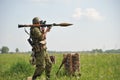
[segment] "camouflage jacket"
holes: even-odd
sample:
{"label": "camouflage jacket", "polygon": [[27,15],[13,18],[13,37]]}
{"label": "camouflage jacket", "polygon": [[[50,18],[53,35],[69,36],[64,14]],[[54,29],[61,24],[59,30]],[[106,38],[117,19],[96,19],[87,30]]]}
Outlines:
{"label": "camouflage jacket", "polygon": [[46,41],[44,40],[46,40],[44,32],[43,32],[37,27],[34,27],[30,28],[30,38],[32,39],[33,47],[34,45],[33,49],[34,47],[36,51],[37,49],[37,52],[39,48],[43,48],[46,49]]}

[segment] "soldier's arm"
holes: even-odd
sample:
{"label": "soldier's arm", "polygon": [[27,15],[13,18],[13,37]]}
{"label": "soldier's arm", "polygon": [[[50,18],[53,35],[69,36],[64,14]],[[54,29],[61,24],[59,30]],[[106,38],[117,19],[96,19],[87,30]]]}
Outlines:
{"label": "soldier's arm", "polygon": [[44,39],[46,39],[47,32],[50,32],[51,26],[49,27],[43,28],[43,32],[45,33],[42,34]]}
{"label": "soldier's arm", "polygon": [[50,31],[52,27],[52,26],[48,27],[47,26],[46,32],[50,32]]}
{"label": "soldier's arm", "polygon": [[40,39],[42,39],[42,34],[39,29],[40,28],[34,28],[34,32],[35,38]]}

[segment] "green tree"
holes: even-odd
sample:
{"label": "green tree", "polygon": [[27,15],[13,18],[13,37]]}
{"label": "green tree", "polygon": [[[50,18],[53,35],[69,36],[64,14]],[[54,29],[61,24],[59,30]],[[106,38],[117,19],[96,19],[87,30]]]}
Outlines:
{"label": "green tree", "polygon": [[19,49],[17,48],[15,49],[16,53],[19,52]]}
{"label": "green tree", "polygon": [[103,52],[102,49],[93,49],[92,52],[95,53],[102,53]]}
{"label": "green tree", "polygon": [[9,52],[9,48],[7,46],[3,46],[1,49],[1,53],[8,53]]}

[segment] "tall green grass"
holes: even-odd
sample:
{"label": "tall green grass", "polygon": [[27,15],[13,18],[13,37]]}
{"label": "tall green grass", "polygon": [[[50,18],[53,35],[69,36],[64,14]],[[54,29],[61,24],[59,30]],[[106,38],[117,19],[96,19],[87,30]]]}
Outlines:
{"label": "tall green grass", "polygon": [[33,71],[33,67],[29,64],[29,58],[28,54],[0,54],[0,74],[1,72],[0,76],[0,80],[26,80],[27,77],[31,75],[32,75]]}
{"label": "tall green grass", "polygon": [[81,57],[81,72],[82,74],[81,79],[86,80],[120,80],[120,76],[119,78],[120,72],[120,54],[82,54]]}
{"label": "tall green grass", "polygon": [[[98,53],[94,54],[80,54],[80,70],[81,76],[79,77],[66,76],[64,73],[64,68],[62,67],[60,71],[58,76],[55,75],[61,63],[63,56],[63,54],[58,54],[54,53],[56,54],[51,54],[56,56],[56,64],[53,64],[51,74],[51,80],[120,80],[120,54],[102,54]],[[0,80],[26,80],[27,78],[28,77],[33,75],[35,67],[29,64],[30,54],[0,54]],[[40,77],[38,77],[38,80],[43,80],[45,78],[45,74],[43,73],[44,74]]]}

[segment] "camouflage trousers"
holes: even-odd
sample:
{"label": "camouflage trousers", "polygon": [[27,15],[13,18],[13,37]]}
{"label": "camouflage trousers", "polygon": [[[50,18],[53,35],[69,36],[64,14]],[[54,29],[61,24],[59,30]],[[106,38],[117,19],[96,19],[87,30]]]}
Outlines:
{"label": "camouflage trousers", "polygon": [[52,64],[48,55],[46,52],[46,50],[42,49],[44,50],[39,51],[41,52],[37,52],[35,53],[36,63],[36,68],[34,74],[32,78],[32,80],[35,80],[38,76],[42,76],[40,75],[45,71],[46,76],[46,80],[50,80],[50,74],[52,66]]}

